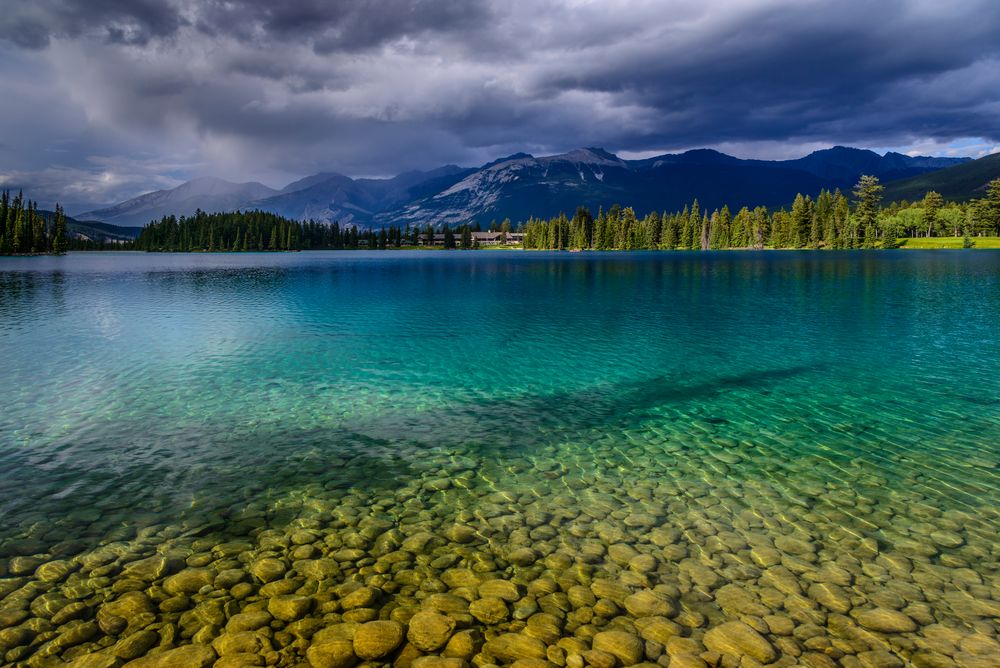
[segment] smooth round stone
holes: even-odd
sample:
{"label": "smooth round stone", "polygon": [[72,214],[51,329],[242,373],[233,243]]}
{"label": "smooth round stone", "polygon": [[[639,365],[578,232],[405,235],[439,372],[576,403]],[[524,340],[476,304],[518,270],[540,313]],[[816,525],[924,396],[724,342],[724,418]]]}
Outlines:
{"label": "smooth round stone", "polygon": [[287,622],[292,622],[304,617],[312,608],[314,601],[311,597],[292,595],[281,595],[269,599],[268,604],[268,612],[275,618]]}
{"label": "smooth round stone", "polygon": [[85,654],[76,658],[67,664],[68,668],[120,668],[122,659],[118,657],[110,654],[98,653]]}
{"label": "smooth round stone", "polygon": [[456,622],[449,617],[432,611],[422,611],[417,613],[410,619],[407,635],[408,641],[423,652],[434,652],[446,644],[455,628]]}
{"label": "smooth round stone", "polygon": [[43,564],[36,569],[35,574],[36,578],[44,582],[57,582],[63,580],[70,573],[76,570],[79,566],[65,560],[57,560]]}
{"label": "smooth round stone", "polygon": [[105,623],[111,626],[118,626],[118,618],[124,621],[123,629],[129,622],[154,612],[154,608],[149,598],[143,592],[127,592],[115,600],[102,605],[97,614],[97,619],[103,630]]}
{"label": "smooth round stone", "polygon": [[466,660],[470,660],[479,650],[483,641],[481,632],[476,629],[470,629],[455,633],[447,643],[442,654],[445,656],[459,658]]}
{"label": "smooth round stone", "polygon": [[451,488],[453,483],[449,478],[439,478],[435,479],[429,480],[423,484],[423,489],[426,491],[443,491]]}
{"label": "smooth round stone", "polygon": [[149,630],[143,630],[132,634],[124,638],[114,645],[108,652],[126,661],[135,659],[144,655],[160,642],[160,636],[156,632]]}
{"label": "smooth round stone", "polygon": [[581,585],[573,585],[567,592],[567,597],[570,604],[574,609],[593,606],[596,602],[597,598],[589,588]]}
{"label": "smooth round stone", "polygon": [[[425,531],[413,534],[402,541],[401,545],[401,549],[415,554],[421,554],[427,551],[428,545],[436,540],[434,534]],[[441,543],[440,538],[436,542]]]}
{"label": "smooth round stone", "polygon": [[656,570],[657,566],[657,561],[653,556],[645,554],[640,554],[629,561],[628,565],[631,570],[641,573],[650,573]]}
{"label": "smooth round stone", "polygon": [[247,576],[246,572],[240,568],[233,568],[220,571],[212,585],[217,589],[222,589],[227,590],[244,581]]}
{"label": "smooth round stone", "polygon": [[328,642],[318,643],[314,642],[306,652],[307,659],[312,668],[349,668],[357,662],[357,658],[354,652],[352,640],[333,640]]}
{"label": "smooth round stone", "polygon": [[519,633],[504,633],[486,642],[483,647],[483,653],[489,656],[494,657],[504,662],[512,662],[522,659],[546,659],[546,645],[538,639]]}
{"label": "smooth round stone", "polygon": [[411,668],[466,668],[468,664],[464,659],[453,657],[424,656],[417,658],[410,664]]}
{"label": "smooth round stone", "polygon": [[280,560],[273,558],[265,558],[255,561],[250,568],[250,573],[261,582],[268,583],[275,581],[284,576],[287,569],[284,563]]}
{"label": "smooth round stone", "polygon": [[87,617],[91,609],[83,602],[77,601],[68,604],[58,611],[50,620],[54,625],[59,626],[69,621]]}
{"label": "smooth round stone", "polygon": [[676,614],[676,607],[670,599],[651,590],[642,590],[625,598],[624,605],[627,611],[634,617],[645,617],[649,616],[670,617]]}
{"label": "smooth round stone", "polygon": [[833,584],[813,584],[808,591],[809,598],[815,601],[832,612],[840,614],[847,614],[852,608],[850,597],[845,590],[838,586]]}
{"label": "smooth round stone", "polygon": [[529,566],[535,563],[539,556],[535,550],[527,547],[524,547],[513,550],[508,556],[508,561],[519,566]]}
{"label": "smooth round stone", "polygon": [[450,541],[462,544],[470,543],[474,541],[479,533],[473,528],[467,525],[456,523],[444,531],[443,535]]}
{"label": "smooth round stone", "polygon": [[351,610],[355,608],[365,608],[369,607],[375,603],[378,597],[378,591],[372,587],[366,586],[355,590],[344,596],[340,601],[342,609],[347,610]]}
{"label": "smooth round stone", "polygon": [[507,580],[496,579],[486,581],[479,585],[478,592],[481,597],[495,597],[507,602],[515,602],[521,598],[521,594],[517,585]]}
{"label": "smooth round stone", "polygon": [[163,584],[163,589],[169,593],[174,595],[185,594],[192,594],[196,593],[206,586],[211,585],[215,578],[216,574],[214,570],[203,568],[189,568],[167,578]]}
{"label": "smooth round stone", "polygon": [[254,654],[260,651],[261,647],[260,639],[258,635],[249,631],[244,631],[233,633],[224,633],[216,637],[212,642],[212,646],[220,656],[225,656],[235,654]]}
{"label": "smooth round stone", "polygon": [[183,646],[160,653],[138,659],[129,663],[129,668],[207,668],[215,663],[217,656],[214,650],[209,646],[201,644],[183,645]]}
{"label": "smooth round stone", "polygon": [[761,663],[770,663],[776,660],[778,655],[773,645],[750,626],[742,622],[733,621],[722,624],[709,630],[705,635],[703,641],[708,649],[737,657],[747,656]]}
{"label": "smooth round stone", "polygon": [[644,643],[638,637],[624,631],[604,631],[598,633],[593,637],[592,646],[594,650],[605,652],[617,658],[625,666],[630,666],[643,661],[645,650]]}
{"label": "smooth round stone", "polygon": [[404,629],[400,623],[393,621],[373,621],[361,625],[356,631],[353,640],[354,653],[359,657],[365,660],[375,660],[386,656],[395,650],[402,642],[404,635]]}
{"label": "smooth round stone", "polygon": [[472,602],[469,606],[469,613],[478,620],[483,623],[489,625],[494,625],[499,624],[507,619],[509,612],[506,604],[500,598],[494,597],[485,597]]}
{"label": "smooth round stone", "polygon": [[812,543],[806,541],[792,536],[780,535],[774,539],[775,547],[783,553],[795,555],[802,555],[814,553],[815,549]]}
{"label": "smooth round stone", "polygon": [[294,564],[295,570],[307,579],[322,580],[332,578],[340,572],[340,567],[335,560],[322,558],[323,559],[307,559],[296,561]]}
{"label": "smooth round stone", "polygon": [[145,582],[152,582],[168,575],[173,569],[173,563],[162,555],[153,555],[153,556],[126,564],[122,573],[128,577],[134,577]]}
{"label": "smooth round stone", "polygon": [[254,631],[270,624],[272,617],[270,613],[262,610],[239,613],[231,616],[226,625],[227,630],[234,632],[247,631]]}
{"label": "smooth round stone", "polygon": [[915,621],[900,611],[886,608],[874,608],[856,613],[856,618],[859,624],[867,629],[886,633],[903,633],[916,631],[917,625]]}
{"label": "smooth round stone", "polygon": [[673,638],[681,636],[683,632],[683,628],[678,624],[665,618],[659,617],[647,617],[635,619],[635,625],[641,637],[645,640],[651,641],[666,646]]}
{"label": "smooth round stone", "polygon": [[608,599],[617,603],[622,603],[632,592],[631,588],[614,581],[602,579],[595,579],[590,586],[592,593],[599,599]]}
{"label": "smooth round stone", "polygon": [[614,562],[621,565],[626,565],[639,554],[632,546],[620,543],[608,546],[607,551],[608,557]]}
{"label": "smooth round stone", "polygon": [[955,548],[961,546],[965,542],[962,536],[955,532],[944,530],[939,530],[931,533],[930,536],[931,540],[937,545],[947,548]]}

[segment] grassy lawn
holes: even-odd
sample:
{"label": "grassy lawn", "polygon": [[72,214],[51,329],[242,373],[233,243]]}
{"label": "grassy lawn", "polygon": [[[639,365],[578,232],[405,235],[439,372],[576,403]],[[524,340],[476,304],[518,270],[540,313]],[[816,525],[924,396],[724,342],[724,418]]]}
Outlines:
{"label": "grassy lawn", "polygon": [[[917,238],[904,238],[900,239],[900,247],[912,249],[962,249],[963,245],[963,237],[919,237]],[[971,237],[974,244],[973,248],[981,248],[1000,249],[1000,237]]]}

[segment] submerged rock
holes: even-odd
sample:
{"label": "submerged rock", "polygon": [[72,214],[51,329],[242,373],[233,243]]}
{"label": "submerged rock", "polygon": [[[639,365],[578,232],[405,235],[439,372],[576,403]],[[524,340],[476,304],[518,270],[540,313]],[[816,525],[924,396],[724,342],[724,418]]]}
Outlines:
{"label": "submerged rock", "polygon": [[868,629],[885,633],[902,633],[915,631],[917,626],[913,619],[899,611],[886,608],[876,608],[858,612],[855,616],[859,624]]}
{"label": "submerged rock", "polygon": [[361,625],[356,631],[353,640],[354,653],[363,660],[373,660],[382,658],[394,651],[401,643],[404,637],[404,630],[401,624],[394,621],[373,621]]}
{"label": "submerged rock", "polygon": [[778,657],[777,651],[771,643],[750,626],[742,622],[731,621],[710,629],[705,635],[703,642],[708,649],[737,657],[747,656],[761,663],[771,663]]}
{"label": "submerged rock", "polygon": [[456,625],[454,620],[447,616],[431,611],[422,611],[417,613],[410,619],[407,638],[415,647],[425,652],[433,652],[444,646],[448,641]]}
{"label": "submerged rock", "polygon": [[596,634],[593,639],[593,649],[607,653],[615,657],[627,667],[638,663],[644,658],[644,644],[638,637],[623,631],[605,631]]}

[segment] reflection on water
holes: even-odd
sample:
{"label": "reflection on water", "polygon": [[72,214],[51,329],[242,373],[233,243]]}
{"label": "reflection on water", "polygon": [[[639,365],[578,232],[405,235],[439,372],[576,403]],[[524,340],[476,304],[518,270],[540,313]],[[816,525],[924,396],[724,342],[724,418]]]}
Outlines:
{"label": "reflection on water", "polygon": [[[433,609],[452,619],[448,656],[481,665],[539,658],[564,667],[658,660],[661,665],[752,665],[994,665],[997,658],[1000,450],[1000,253],[703,253],[699,254],[331,253],[210,255],[72,254],[65,258],[0,258],[0,514],[0,655],[7,663],[69,660],[100,652],[113,666],[148,653],[182,665],[256,665],[346,665],[360,658],[406,666],[418,655],[444,652],[413,640],[370,656],[350,624],[392,619],[420,638],[428,620],[413,613]],[[375,625],[366,630],[391,645],[393,629]],[[255,613],[263,623],[241,627]]]}

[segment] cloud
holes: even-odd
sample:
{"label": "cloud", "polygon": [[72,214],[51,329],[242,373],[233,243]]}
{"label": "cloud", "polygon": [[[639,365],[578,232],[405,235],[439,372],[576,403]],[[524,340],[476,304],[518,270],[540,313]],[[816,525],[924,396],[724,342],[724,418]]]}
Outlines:
{"label": "cloud", "polygon": [[0,108],[0,173],[91,174],[93,204],[107,203],[122,192],[121,183],[101,191],[97,158],[123,164],[171,165],[172,172],[139,171],[125,182],[140,192],[162,182],[205,173],[278,185],[312,171],[335,170],[354,175],[384,175],[446,163],[475,164],[520,150],[544,154],[592,144],[635,155],[707,145],[755,157],[790,157],[831,143],[950,153],[952,145],[980,152],[1000,142],[1000,2],[963,0],[944,5],[913,0],[827,2],[779,0],[683,0],[667,4],[652,1],[516,0],[509,3],[391,0],[273,2],[269,0],[39,0],[15,5],[0,15],[0,58],[5,63],[3,84],[17,96]]}

